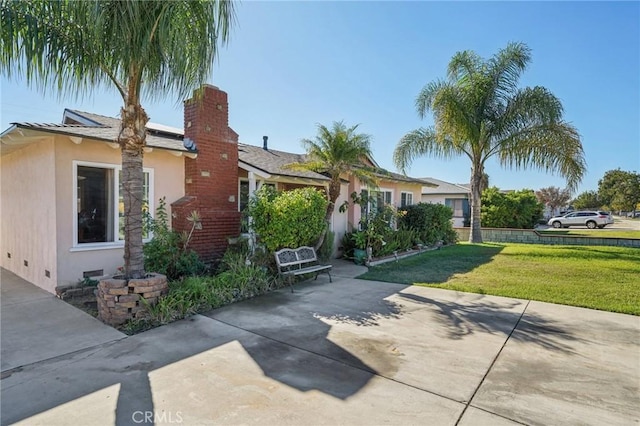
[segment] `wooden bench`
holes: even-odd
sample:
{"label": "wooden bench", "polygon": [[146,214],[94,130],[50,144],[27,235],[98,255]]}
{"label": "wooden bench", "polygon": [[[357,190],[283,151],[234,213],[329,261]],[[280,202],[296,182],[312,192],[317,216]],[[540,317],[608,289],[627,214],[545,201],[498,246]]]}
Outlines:
{"label": "wooden bench", "polygon": [[276,252],[275,257],[279,274],[284,277],[288,277],[292,293],[293,289],[292,281],[294,277],[301,275],[315,273],[315,280],[320,273],[327,273],[332,283],[331,271],[332,265],[323,265],[319,264],[315,250],[312,247],[304,246],[296,249],[285,248]]}

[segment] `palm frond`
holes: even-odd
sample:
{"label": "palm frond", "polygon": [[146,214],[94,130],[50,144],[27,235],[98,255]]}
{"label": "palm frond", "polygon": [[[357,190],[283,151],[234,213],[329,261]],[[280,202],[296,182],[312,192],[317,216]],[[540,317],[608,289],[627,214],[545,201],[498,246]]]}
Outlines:
{"label": "palm frond", "polygon": [[459,82],[465,82],[472,83],[474,77],[481,72],[483,62],[481,57],[474,52],[467,50],[468,51],[457,52],[450,61],[448,67],[448,77],[450,81]]}
{"label": "palm frond", "polygon": [[443,88],[448,86],[447,82],[441,80],[437,80],[439,81],[432,82],[426,85],[420,92],[415,101],[416,110],[420,118],[424,118],[425,114],[431,110],[432,110],[432,105],[435,97]]}
{"label": "palm frond", "polygon": [[532,168],[560,175],[567,180],[567,186],[571,191],[575,190],[586,172],[586,163],[579,133],[573,126],[568,123],[562,121],[548,124],[534,124],[510,136],[502,142],[501,147],[497,154],[500,164],[517,170],[522,169]]}
{"label": "palm frond", "polygon": [[128,2],[112,0],[84,1],[62,0],[23,2],[3,0],[0,6],[0,41],[0,71],[9,76],[19,72],[42,88],[50,87],[62,94],[83,95],[97,87],[114,83],[123,96],[130,96],[137,100],[143,91],[147,98],[162,98],[172,94],[182,98],[209,78],[219,46],[228,41],[230,29],[235,19],[234,3],[224,0],[171,2],[157,0]]}
{"label": "palm frond", "polygon": [[402,137],[395,148],[393,157],[394,165],[404,174],[415,158],[425,155],[431,155],[445,159],[449,159],[464,153],[469,155],[453,142],[450,138],[441,136],[432,128],[420,128],[409,133]]}
{"label": "palm frond", "polygon": [[560,100],[556,97],[546,88],[537,86],[533,88],[525,88],[517,91],[508,102],[503,113],[494,119],[491,136],[496,142],[492,147],[493,154],[502,148],[500,144],[512,139],[509,137],[517,137],[520,132],[526,132],[533,126],[557,123],[562,120],[563,108]]}
{"label": "palm frond", "polygon": [[488,74],[491,78],[492,82],[492,86],[488,92],[492,94],[502,101],[508,100],[517,90],[517,86],[521,75],[526,69],[531,59],[531,49],[523,43],[510,43],[503,49],[502,49],[488,61]]}
{"label": "palm frond", "polygon": [[290,163],[281,167],[286,169],[300,171],[310,171],[318,173],[324,173],[328,171],[325,163],[320,161],[311,161],[307,162]]}

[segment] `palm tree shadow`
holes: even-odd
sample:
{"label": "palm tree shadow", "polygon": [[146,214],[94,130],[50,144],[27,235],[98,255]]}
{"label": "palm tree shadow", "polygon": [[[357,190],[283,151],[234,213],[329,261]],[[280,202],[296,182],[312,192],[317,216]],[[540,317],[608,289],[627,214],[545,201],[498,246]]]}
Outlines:
{"label": "palm tree shadow", "polygon": [[[576,354],[570,342],[581,341],[568,328],[553,322],[539,315],[528,312],[522,316],[520,310],[512,310],[523,302],[518,301],[497,303],[482,298],[472,303],[458,304],[460,303],[432,299],[415,294],[399,293],[400,298],[408,299],[434,308],[437,315],[436,319],[444,328],[449,337],[456,340],[478,332],[486,332],[492,334],[502,334],[515,340],[537,345],[547,349],[569,354]],[[512,327],[517,324],[517,328],[514,332]]]}
{"label": "palm tree shadow", "polygon": [[[397,291],[398,287],[381,291],[369,288],[367,294],[348,294],[340,301],[322,305],[317,303],[332,288],[326,284],[305,283],[292,294],[285,291],[273,293],[235,305],[213,311],[205,315],[223,323],[250,332],[246,337],[239,339],[245,350],[259,366],[265,375],[287,385],[302,391],[316,390],[339,399],[345,399],[357,393],[372,377],[380,372],[364,362],[355,354],[333,342],[330,337],[333,323],[351,324],[361,327],[376,327],[381,319],[398,318],[401,314],[400,305],[384,299]],[[369,350],[376,350],[374,342],[370,342]],[[352,289],[343,288],[347,293]],[[386,352],[381,350],[381,357]]]}

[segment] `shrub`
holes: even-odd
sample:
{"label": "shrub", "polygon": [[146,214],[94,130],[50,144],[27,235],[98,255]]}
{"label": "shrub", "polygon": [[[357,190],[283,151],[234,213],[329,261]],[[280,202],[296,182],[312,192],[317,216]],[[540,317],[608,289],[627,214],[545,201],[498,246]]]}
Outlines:
{"label": "shrub", "polygon": [[132,320],[125,324],[124,331],[131,334],[175,321],[197,313],[204,312],[231,303],[263,294],[283,284],[278,278],[270,273],[268,269],[252,262],[247,262],[246,254],[235,250],[228,250],[221,260],[219,273],[215,276],[190,276],[170,283],[168,294],[157,301],[156,305],[146,305],[148,313],[145,317]]}
{"label": "shrub", "polygon": [[457,235],[452,227],[452,221],[453,213],[450,207],[439,204],[421,203],[404,207],[400,209],[399,218],[399,224],[402,229],[414,230],[416,239],[413,243],[422,243],[432,245],[438,241],[442,241],[447,244],[454,243],[457,239]]}
{"label": "shrub", "polygon": [[483,227],[500,228],[533,229],[542,216],[543,210],[543,206],[537,199],[533,190],[526,189],[507,193],[501,193],[496,187],[492,187],[485,190],[482,195],[481,222]]}
{"label": "shrub", "polygon": [[183,276],[196,275],[206,272],[206,267],[195,252],[187,248],[189,236],[169,229],[165,198],[164,197],[159,200],[159,204],[156,210],[156,219],[148,219],[148,225],[153,232],[153,239],[144,245],[143,249],[145,270],[151,271],[166,275],[169,280],[175,280]]}
{"label": "shrub", "polygon": [[354,254],[354,249],[356,246],[354,238],[354,232],[346,232],[341,240],[341,244],[342,254],[344,258],[353,258]]}
{"label": "shrub", "polygon": [[263,186],[260,190],[256,191],[249,203],[249,214],[253,220],[253,228],[259,237],[260,242],[271,252],[287,247],[295,248],[306,245],[313,246],[326,226],[325,215],[327,204],[326,197],[320,192],[313,188],[301,188],[279,193],[267,186]]}

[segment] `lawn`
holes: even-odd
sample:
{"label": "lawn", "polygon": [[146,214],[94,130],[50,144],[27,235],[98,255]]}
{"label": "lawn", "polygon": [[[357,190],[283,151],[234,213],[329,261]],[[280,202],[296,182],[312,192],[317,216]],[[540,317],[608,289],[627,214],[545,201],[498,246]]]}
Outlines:
{"label": "lawn", "polygon": [[634,248],[591,246],[555,246],[524,244],[500,244],[496,243],[474,244],[462,243],[394,262],[370,268],[368,272],[358,278],[370,280],[420,285],[469,292],[495,295],[548,302],[630,314],[640,315],[640,249]]}
{"label": "lawn", "polygon": [[640,239],[640,231],[630,230],[606,230],[570,229],[564,229],[560,230],[541,230],[537,231],[542,235],[574,236],[601,238],[621,238]]}

